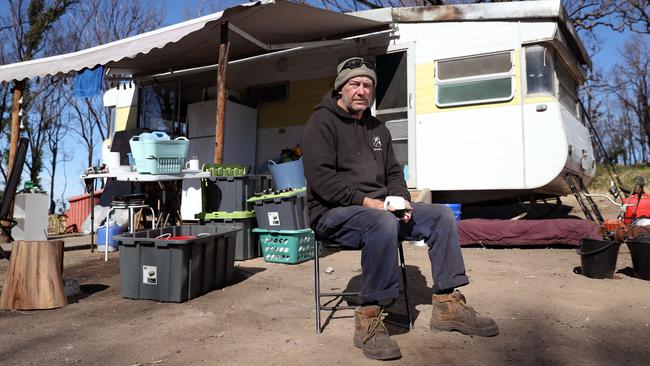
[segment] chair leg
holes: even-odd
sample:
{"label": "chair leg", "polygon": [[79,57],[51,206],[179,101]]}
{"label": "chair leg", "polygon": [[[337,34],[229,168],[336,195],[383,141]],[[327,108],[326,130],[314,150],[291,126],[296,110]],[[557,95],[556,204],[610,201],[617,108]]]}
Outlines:
{"label": "chair leg", "polygon": [[[154,211],[152,207],[148,206],[148,208],[151,212],[152,216],[152,229],[156,229],[156,217]],[[145,219],[146,221],[146,216]]]}
{"label": "chair leg", "polygon": [[401,268],[404,291],[405,302],[408,320],[410,329],[414,329],[409,299],[408,290],[407,277],[402,242],[399,242],[398,247],[399,251],[400,265]]}
{"label": "chair leg", "polygon": [[9,260],[10,258],[10,252],[5,251],[5,250],[0,247],[0,259],[4,259]]}
{"label": "chair leg", "polygon": [[319,259],[319,248],[320,244],[317,240],[315,244],[314,261],[314,279],[315,287],[314,291],[316,308],[315,307],[316,315],[316,326],[317,334],[321,334],[321,323],[320,314],[321,310],[320,295],[320,282]]}

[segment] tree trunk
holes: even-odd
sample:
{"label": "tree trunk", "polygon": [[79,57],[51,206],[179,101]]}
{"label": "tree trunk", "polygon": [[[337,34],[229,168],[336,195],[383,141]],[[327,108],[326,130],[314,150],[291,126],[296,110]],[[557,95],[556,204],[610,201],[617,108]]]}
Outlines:
{"label": "tree trunk", "polygon": [[11,131],[10,146],[8,168],[7,173],[7,177],[10,176],[17,149],[20,132],[20,118],[19,114],[20,110],[20,101],[23,95],[24,81],[14,81],[14,88],[12,105],[11,118]]}
{"label": "tree trunk", "polygon": [[59,147],[56,147],[52,149],[51,171],[50,190],[49,195],[50,193],[50,201],[49,214],[54,214],[55,212],[54,188],[55,175],[57,162],[58,148]]}
{"label": "tree trunk", "polygon": [[4,285],[0,299],[0,309],[9,310],[17,309],[24,310],[47,309],[58,308],[67,305],[63,289],[62,277],[63,261],[63,241],[18,241],[13,243],[12,253],[8,266]]}

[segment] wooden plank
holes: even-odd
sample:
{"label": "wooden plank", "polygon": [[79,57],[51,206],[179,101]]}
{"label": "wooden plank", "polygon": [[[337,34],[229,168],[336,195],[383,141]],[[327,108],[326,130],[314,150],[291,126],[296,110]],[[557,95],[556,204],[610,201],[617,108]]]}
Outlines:
{"label": "wooden plank", "polygon": [[230,44],[228,40],[228,22],[221,23],[221,39],[219,49],[217,77],[217,105],[215,129],[215,144],[214,163],[219,164],[223,163],[224,143],[225,119],[226,78],[227,74],[228,53]]}

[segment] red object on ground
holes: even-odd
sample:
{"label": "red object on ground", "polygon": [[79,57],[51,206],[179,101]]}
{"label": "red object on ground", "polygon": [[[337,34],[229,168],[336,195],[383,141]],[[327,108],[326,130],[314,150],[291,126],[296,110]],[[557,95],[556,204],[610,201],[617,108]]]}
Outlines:
{"label": "red object on ground", "polygon": [[[66,214],[68,217],[66,223],[69,227],[76,225],[77,230],[81,230],[82,225],[85,220],[90,214],[91,209],[90,204],[90,194],[86,193],[81,195],[69,197],[68,200],[70,204],[70,207]],[[95,205],[99,202],[103,189],[95,190]]]}
{"label": "red object on ground", "polygon": [[642,217],[650,218],[650,197],[646,194],[642,192],[640,200],[638,194],[631,195],[623,200],[623,204],[631,204],[632,206],[627,207],[625,212],[624,221],[627,224],[631,224],[635,220]]}
{"label": "red object on ground", "polygon": [[196,236],[172,236],[170,237],[164,240],[187,240],[196,238]]}

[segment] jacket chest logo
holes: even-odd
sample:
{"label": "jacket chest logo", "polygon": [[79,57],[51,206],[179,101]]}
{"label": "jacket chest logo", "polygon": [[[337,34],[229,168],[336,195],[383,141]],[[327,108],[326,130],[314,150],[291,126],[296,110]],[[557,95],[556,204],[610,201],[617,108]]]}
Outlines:
{"label": "jacket chest logo", "polygon": [[372,145],[374,148],[381,149],[382,146],[380,137],[379,136],[376,136],[372,137]]}

